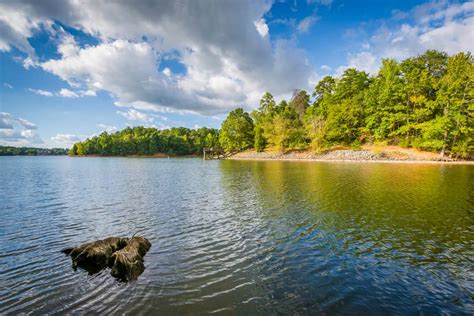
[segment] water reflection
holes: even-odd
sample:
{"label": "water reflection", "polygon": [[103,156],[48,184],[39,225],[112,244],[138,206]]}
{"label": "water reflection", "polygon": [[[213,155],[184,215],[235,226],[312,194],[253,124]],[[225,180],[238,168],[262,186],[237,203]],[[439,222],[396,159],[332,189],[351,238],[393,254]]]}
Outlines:
{"label": "water reflection", "polygon": [[[278,303],[285,299],[284,293],[294,286],[290,293],[304,292],[293,297],[292,305],[299,304],[304,308],[316,299],[318,307],[325,311],[348,311],[375,312],[390,309],[390,301],[394,310],[400,310],[401,301],[408,311],[413,311],[413,306],[422,306],[428,296],[437,301],[426,311],[435,311],[442,306],[449,306],[453,301],[472,308],[472,287],[471,283],[473,242],[472,205],[473,173],[470,167],[453,168],[449,166],[416,165],[354,164],[235,161],[221,163],[223,178],[223,188],[227,190],[227,196],[239,201],[245,194],[241,187],[249,186],[249,192],[257,192],[248,199],[257,198],[258,214],[265,214],[264,222],[272,233],[271,245],[273,257],[261,271],[274,281],[268,287],[278,298]],[[239,177],[233,177],[238,164],[245,166]],[[278,280],[286,280],[282,285]]]}
{"label": "water reflection", "polygon": [[[436,313],[473,314],[473,289],[474,168],[466,166],[230,161],[204,161],[197,159],[144,159],[37,157],[2,157],[0,161],[0,259],[0,314],[36,313],[205,314],[214,312],[244,314],[313,313]],[[146,236],[153,245],[145,258],[145,270],[135,283],[120,284],[102,272],[93,276],[70,270],[70,262],[58,251],[68,246],[111,236],[130,236],[136,233]]]}

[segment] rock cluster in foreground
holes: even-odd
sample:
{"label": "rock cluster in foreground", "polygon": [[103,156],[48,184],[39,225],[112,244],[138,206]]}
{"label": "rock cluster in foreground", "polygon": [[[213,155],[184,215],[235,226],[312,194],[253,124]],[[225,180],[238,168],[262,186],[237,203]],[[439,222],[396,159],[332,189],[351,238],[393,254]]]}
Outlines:
{"label": "rock cluster in foreground", "polygon": [[105,239],[83,244],[73,248],[68,248],[61,251],[72,258],[74,270],[78,267],[82,268],[92,274],[96,273],[108,267],[111,268],[111,275],[122,281],[126,281],[135,280],[144,270],[144,260],[143,258],[152,245],[146,238],[139,236],[135,236],[131,238],[121,237],[110,237]]}

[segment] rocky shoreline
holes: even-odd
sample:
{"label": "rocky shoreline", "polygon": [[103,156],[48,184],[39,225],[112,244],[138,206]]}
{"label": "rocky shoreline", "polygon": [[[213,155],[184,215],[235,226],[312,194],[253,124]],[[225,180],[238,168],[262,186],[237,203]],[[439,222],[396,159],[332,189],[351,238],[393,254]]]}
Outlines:
{"label": "rocky shoreline", "polygon": [[438,155],[434,153],[418,152],[410,149],[377,151],[369,150],[361,150],[339,149],[320,154],[308,151],[294,150],[285,152],[271,151],[260,152],[250,151],[245,151],[236,154],[226,159],[245,160],[266,160],[321,161],[350,162],[399,162],[422,163],[446,163],[469,164],[474,164],[474,161],[466,160],[456,160],[448,157],[442,158]]}

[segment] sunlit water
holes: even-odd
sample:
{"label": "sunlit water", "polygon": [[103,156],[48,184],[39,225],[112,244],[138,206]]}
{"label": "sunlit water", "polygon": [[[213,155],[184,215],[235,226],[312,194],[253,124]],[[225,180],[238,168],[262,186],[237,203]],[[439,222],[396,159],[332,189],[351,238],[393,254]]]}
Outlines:
{"label": "sunlit water", "polygon": [[[203,161],[199,159],[149,159],[38,157],[0,157],[0,314],[47,313],[204,314],[208,313],[261,314],[369,313],[374,314],[470,314],[474,313],[474,166],[451,165],[227,161]],[[145,271],[136,282],[122,283],[112,278],[107,270],[95,275],[79,270],[74,272],[69,258],[59,252],[62,248],[110,236],[129,236],[136,233],[146,236],[153,244],[145,259]]]}

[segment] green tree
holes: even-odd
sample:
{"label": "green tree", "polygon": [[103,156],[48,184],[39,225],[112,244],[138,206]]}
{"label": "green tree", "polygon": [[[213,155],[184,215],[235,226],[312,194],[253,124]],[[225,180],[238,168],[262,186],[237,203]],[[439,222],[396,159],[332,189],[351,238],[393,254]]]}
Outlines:
{"label": "green tree", "polygon": [[291,99],[290,104],[298,115],[299,119],[303,119],[306,110],[309,106],[310,101],[310,97],[306,91],[304,90],[296,90],[294,93],[292,100]]}
{"label": "green tree", "polygon": [[252,147],[254,143],[254,125],[250,115],[241,108],[237,108],[229,113],[229,114],[222,124],[220,134],[219,140],[222,147],[226,152],[234,152],[244,150]]}
{"label": "green tree", "polygon": [[433,150],[439,150],[442,158],[448,152],[456,156],[467,156],[473,152],[473,148],[474,122],[472,113],[474,112],[474,89],[473,84],[474,70],[473,59],[470,54],[460,53],[454,56],[449,57],[445,73],[439,81],[437,88],[438,88],[433,107],[439,109],[440,114],[427,121],[419,125],[422,133],[420,147]]}

